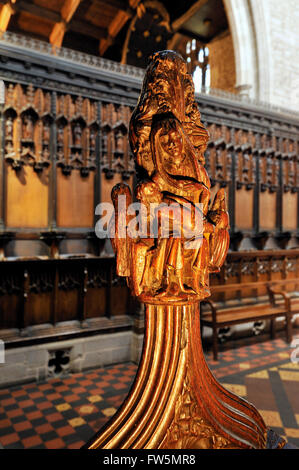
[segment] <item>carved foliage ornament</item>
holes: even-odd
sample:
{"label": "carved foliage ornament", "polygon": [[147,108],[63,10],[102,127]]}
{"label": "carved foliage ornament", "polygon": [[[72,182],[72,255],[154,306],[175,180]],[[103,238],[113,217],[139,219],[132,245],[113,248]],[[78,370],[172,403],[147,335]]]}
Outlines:
{"label": "carved foliage ornament", "polygon": [[232,443],[216,432],[213,428],[203,417],[197,404],[192,395],[192,391],[188,377],[186,374],[182,392],[175,406],[175,413],[173,421],[167,432],[165,437],[159,448],[184,449],[210,449],[233,448]]}

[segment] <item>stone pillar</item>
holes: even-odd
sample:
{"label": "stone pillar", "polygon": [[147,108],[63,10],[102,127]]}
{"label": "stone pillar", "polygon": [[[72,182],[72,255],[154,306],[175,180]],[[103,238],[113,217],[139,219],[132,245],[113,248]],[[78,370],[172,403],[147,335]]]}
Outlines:
{"label": "stone pillar", "polygon": [[258,97],[257,78],[256,74],[257,66],[254,30],[252,24],[251,12],[248,6],[247,0],[224,0],[224,4],[233,39],[236,68],[236,89],[241,91],[246,90],[248,97],[255,99]]}

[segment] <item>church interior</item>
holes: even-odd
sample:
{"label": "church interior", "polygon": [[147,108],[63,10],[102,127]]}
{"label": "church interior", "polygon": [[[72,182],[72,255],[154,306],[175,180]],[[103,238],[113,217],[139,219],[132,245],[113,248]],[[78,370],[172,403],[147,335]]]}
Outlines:
{"label": "church interior", "polygon": [[211,296],[200,302],[201,337],[204,354],[210,370],[222,386],[253,404],[265,422],[287,445],[299,447],[299,94],[298,28],[299,8],[297,0],[191,0],[180,2],[149,0],[0,0],[0,341],[0,449],[80,449],[113,417],[124,401],[134,380],[142,353],[145,325],[143,304],[131,294],[125,279],[117,274],[115,254],[109,237],[100,224],[100,203],[110,203],[112,187],[125,183],[132,189],[141,177],[130,144],[130,120],[141,91],[146,68],[155,52],[167,50],[175,51],[184,59],[194,82],[196,100],[203,124],[210,135],[204,155],[212,200],[219,189],[224,191],[228,207],[230,245],[222,269],[209,275]]}

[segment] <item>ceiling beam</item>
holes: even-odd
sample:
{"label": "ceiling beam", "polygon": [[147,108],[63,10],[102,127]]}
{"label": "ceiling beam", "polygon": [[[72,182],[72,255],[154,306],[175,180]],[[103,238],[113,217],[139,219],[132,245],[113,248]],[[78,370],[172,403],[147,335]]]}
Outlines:
{"label": "ceiling beam", "polygon": [[68,29],[80,34],[94,38],[99,40],[102,38],[107,37],[107,28],[99,27],[94,25],[90,23],[84,22],[80,20],[72,20],[69,24]]}
{"label": "ceiling beam", "polygon": [[0,16],[0,35],[1,37],[6,30],[7,30],[11,17],[15,12],[15,10],[13,4],[17,1],[15,0],[10,0],[12,1],[5,2],[2,7],[1,9]]}
{"label": "ceiling beam", "polygon": [[65,0],[63,5],[61,9],[61,16],[63,20],[68,24],[75,13],[79,5],[81,0]]}
{"label": "ceiling beam", "polygon": [[[109,7],[111,7],[115,8],[119,10],[126,10],[128,7],[129,2],[126,0],[109,0]],[[101,7],[103,7],[104,0],[93,0],[94,5],[95,4],[97,4]]]}
{"label": "ceiling beam", "polygon": [[[58,22],[61,18],[60,14],[48,9],[24,0],[19,0],[17,4],[14,7],[15,11],[19,13],[23,11],[37,17],[40,17],[48,20],[54,23]],[[0,3],[2,3],[2,0],[0,0]]]}
{"label": "ceiling beam", "polygon": [[[45,18],[53,23],[59,23],[61,20],[61,14],[56,12],[40,6],[23,0],[19,0],[17,4],[13,6],[13,13],[19,12],[19,13],[23,11],[37,17]],[[99,40],[100,38],[107,37],[107,28],[102,28],[86,22],[86,23],[80,20],[71,19],[66,28],[75,32],[89,36]],[[0,0],[0,4],[5,5],[8,0]],[[0,16],[2,11],[0,10]]]}
{"label": "ceiling beam", "polygon": [[127,21],[131,16],[131,14],[125,11],[118,11],[118,12],[111,22],[108,27],[108,32],[106,37],[101,39],[100,42],[99,48],[100,56],[102,56],[108,48],[113,43],[114,39],[118,33],[122,28]]}
{"label": "ceiling beam", "polygon": [[53,47],[61,47],[63,40],[65,32],[66,32],[68,23],[70,22],[78,7],[81,1],[82,0],[65,0],[62,7],[60,12],[61,16],[61,20],[55,24],[51,32],[49,37],[49,41]]}
{"label": "ceiling beam", "polygon": [[101,57],[105,52],[109,46],[113,44],[115,38],[129,18],[131,18],[133,14],[133,10],[137,8],[141,0],[129,0],[129,7],[126,11],[122,10],[118,11],[116,15],[111,22],[108,27],[108,33],[107,37],[100,40],[99,51]]}
{"label": "ceiling beam", "polygon": [[182,28],[185,23],[205,4],[206,4],[208,0],[197,0],[182,16],[175,20],[172,24],[172,28],[173,32],[175,32]]}

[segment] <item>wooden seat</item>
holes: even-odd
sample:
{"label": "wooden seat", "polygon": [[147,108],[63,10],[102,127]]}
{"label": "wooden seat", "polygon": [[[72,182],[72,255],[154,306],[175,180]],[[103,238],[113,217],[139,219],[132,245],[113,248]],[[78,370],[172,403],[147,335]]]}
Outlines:
{"label": "wooden seat", "polygon": [[[246,322],[251,320],[255,321],[270,318],[274,315],[284,315],[285,311],[284,307],[270,307],[266,304],[258,307],[252,306],[251,312],[249,306],[239,307],[241,308],[223,309],[217,309],[217,324],[220,326],[227,326],[243,322]],[[207,326],[210,323],[211,326],[213,323],[213,317],[212,313],[207,314],[203,314],[202,319]]]}
{"label": "wooden seat", "polygon": [[292,315],[299,312],[299,297],[287,293],[283,290],[287,284],[294,283],[294,280],[288,279],[270,282],[253,282],[212,286],[211,289],[212,294],[218,292],[237,291],[239,292],[249,288],[256,289],[262,287],[266,287],[268,293],[269,301],[259,304],[248,304],[236,307],[220,306],[211,300],[205,300],[201,302],[201,326],[207,326],[212,328],[213,332],[213,354],[214,360],[218,360],[218,329],[236,324],[271,319],[271,338],[275,337],[276,326],[275,321],[277,317],[285,316],[286,322],[286,339],[289,344],[292,340],[292,325],[291,321]]}

